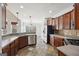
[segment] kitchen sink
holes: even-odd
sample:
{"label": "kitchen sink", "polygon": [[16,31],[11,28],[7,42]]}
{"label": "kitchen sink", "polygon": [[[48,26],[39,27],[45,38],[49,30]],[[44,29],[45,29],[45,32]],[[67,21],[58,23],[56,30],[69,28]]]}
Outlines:
{"label": "kitchen sink", "polygon": [[79,40],[73,39],[65,39],[65,41],[66,45],[71,44],[71,45],[75,45],[79,46]]}

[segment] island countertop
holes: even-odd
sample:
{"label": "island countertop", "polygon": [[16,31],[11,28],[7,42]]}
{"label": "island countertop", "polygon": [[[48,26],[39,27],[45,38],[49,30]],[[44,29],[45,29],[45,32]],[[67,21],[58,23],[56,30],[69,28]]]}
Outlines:
{"label": "island countertop", "polygon": [[3,36],[2,39],[1,44],[1,48],[2,48],[7,45],[14,41],[15,40],[19,37],[24,36],[37,35],[35,34],[16,34],[18,35],[13,35]]}
{"label": "island countertop", "polygon": [[56,48],[64,54],[68,56],[79,56],[79,46],[73,45],[67,45],[65,46],[61,46]]}

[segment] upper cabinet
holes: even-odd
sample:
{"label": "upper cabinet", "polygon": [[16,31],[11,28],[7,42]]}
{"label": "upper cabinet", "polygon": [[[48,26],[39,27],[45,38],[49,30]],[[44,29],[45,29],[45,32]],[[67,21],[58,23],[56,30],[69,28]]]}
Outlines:
{"label": "upper cabinet", "polygon": [[79,3],[75,3],[73,6],[74,8],[70,11],[60,16],[53,19],[54,18],[49,18],[49,20],[47,22],[48,25],[52,25],[55,26],[56,31],[57,30],[63,30],[63,29],[67,30],[72,29],[79,30]]}
{"label": "upper cabinet", "polygon": [[64,13],[63,24],[64,22],[63,26],[64,24],[64,29],[70,29],[70,12],[65,14]]}
{"label": "upper cabinet", "polygon": [[75,10],[73,10],[69,13],[71,13],[71,29],[75,29]]}
{"label": "upper cabinet", "polygon": [[74,17],[75,21],[75,29],[79,29],[79,3],[75,3],[74,5],[74,9],[75,19]]}
{"label": "upper cabinet", "polygon": [[55,27],[57,31],[59,29],[58,24],[59,26],[58,22],[58,18],[56,18],[55,21]]}
{"label": "upper cabinet", "polygon": [[52,22],[52,26],[55,26],[55,20],[53,18]]}
{"label": "upper cabinet", "polygon": [[60,16],[59,19],[59,30],[62,30],[63,28],[63,16]]}
{"label": "upper cabinet", "polygon": [[52,25],[52,18],[47,18],[47,25]]}

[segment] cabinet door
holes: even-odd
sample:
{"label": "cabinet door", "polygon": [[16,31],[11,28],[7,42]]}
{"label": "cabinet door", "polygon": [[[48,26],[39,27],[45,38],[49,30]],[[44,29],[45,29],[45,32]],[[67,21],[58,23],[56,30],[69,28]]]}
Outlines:
{"label": "cabinet door", "polygon": [[59,30],[62,30],[63,28],[63,16],[60,16],[59,19]]}
{"label": "cabinet door", "polygon": [[48,18],[47,21],[47,25],[52,25],[52,18]]}
{"label": "cabinet door", "polygon": [[58,30],[58,18],[56,18],[55,21],[56,30]]}
{"label": "cabinet door", "polygon": [[14,41],[10,44],[11,48],[11,56],[14,56],[15,54],[15,48]]}
{"label": "cabinet door", "polygon": [[75,10],[72,10],[71,13],[71,29],[75,29]]}
{"label": "cabinet door", "polygon": [[75,3],[74,5],[75,11],[75,27],[76,25],[75,29],[79,30],[79,3]]}
{"label": "cabinet door", "polygon": [[55,26],[55,19],[53,19],[52,22],[52,26]]}
{"label": "cabinet door", "polygon": [[19,49],[19,42],[18,37],[15,41],[15,53],[16,55]]}
{"label": "cabinet door", "polygon": [[55,37],[54,40],[54,46],[57,47],[65,45],[64,44],[64,39],[63,38]]}
{"label": "cabinet door", "polygon": [[19,38],[19,48],[22,48],[28,45],[28,37],[27,36],[23,36]]}
{"label": "cabinet door", "polygon": [[11,52],[10,49],[10,45],[8,45],[6,46],[2,49],[2,53],[6,53],[8,57],[9,56],[11,55],[10,52]]}
{"label": "cabinet door", "polygon": [[64,23],[64,29],[70,29],[70,11],[68,14],[67,12],[64,16],[64,21],[63,19]]}

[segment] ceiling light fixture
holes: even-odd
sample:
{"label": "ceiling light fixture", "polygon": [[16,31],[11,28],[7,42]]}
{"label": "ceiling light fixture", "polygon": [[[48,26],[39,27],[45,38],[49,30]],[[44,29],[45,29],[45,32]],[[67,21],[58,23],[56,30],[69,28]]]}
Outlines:
{"label": "ceiling light fixture", "polygon": [[52,13],[52,10],[49,10],[49,13]]}
{"label": "ceiling light fixture", "polygon": [[22,4],[20,7],[22,10],[24,8]]}

